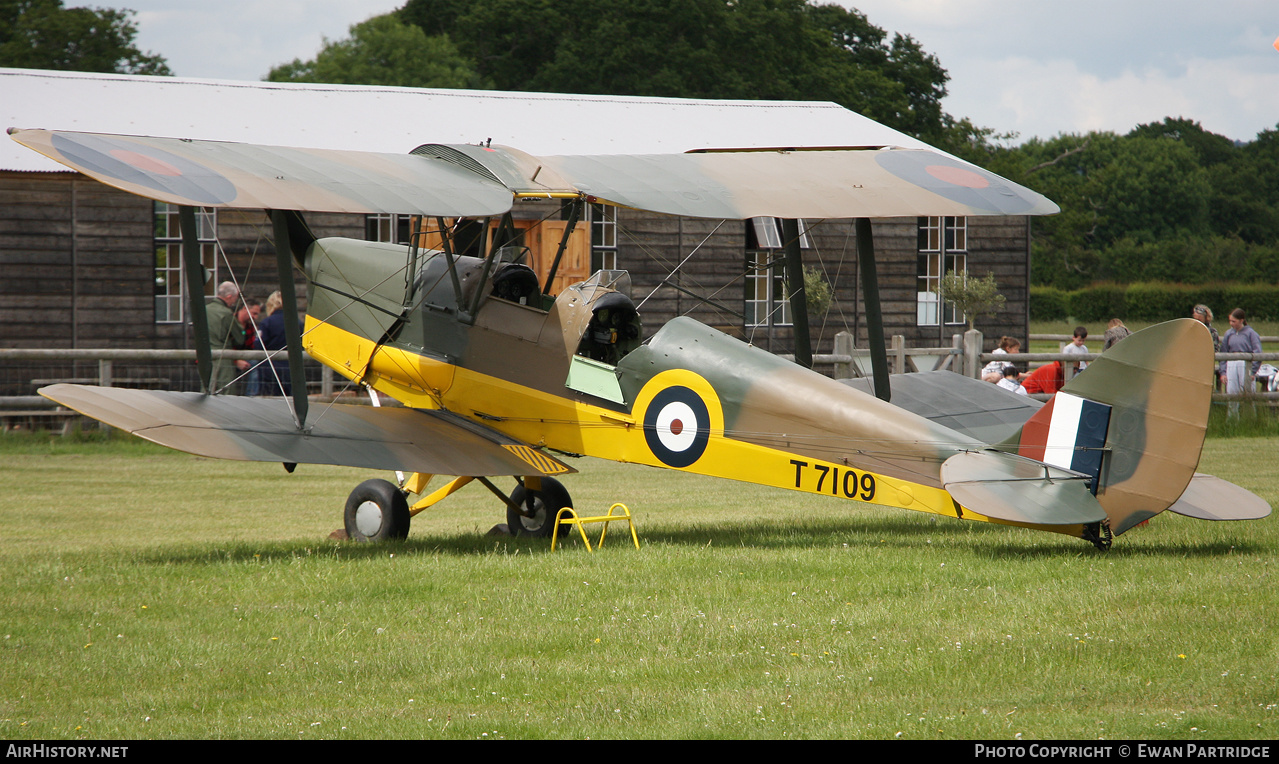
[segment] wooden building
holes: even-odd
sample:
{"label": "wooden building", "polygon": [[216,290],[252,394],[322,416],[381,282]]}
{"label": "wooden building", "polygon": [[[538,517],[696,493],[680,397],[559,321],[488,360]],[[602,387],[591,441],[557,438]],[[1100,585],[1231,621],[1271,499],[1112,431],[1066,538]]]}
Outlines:
{"label": "wooden building", "polygon": [[[923,145],[833,104],[704,101],[247,83],[0,69],[0,112],[9,126],[163,135],[402,152],[428,141],[461,143],[490,138],[535,153],[641,153],[713,146],[842,145]],[[188,314],[179,275],[177,217],[165,206],[102,185],[6,140],[0,150],[0,347],[91,348],[188,348]],[[603,267],[627,270],[648,331],[683,313],[778,353],[792,350],[790,306],[786,305],[778,222],[679,218],[592,205],[574,244],[578,265],[562,275]],[[1028,328],[1029,217],[879,219],[873,222],[885,335],[904,335],[911,346],[949,346],[951,334],[964,330],[964,318],[938,306],[928,287],[947,269],[994,275],[1008,301],[1001,313],[977,323],[986,336],[1025,336]],[[805,263],[819,270],[834,293],[829,311],[811,317],[815,352],[829,352],[835,332],[850,330],[865,347],[866,335],[852,221],[803,221]],[[223,210],[204,219],[207,291],[234,272],[245,294],[263,299],[277,287],[269,224],[263,212]],[[407,216],[310,215],[308,220],[317,234],[402,241],[412,225]],[[556,201],[517,204],[516,218],[562,226]],[[648,110],[660,110],[661,133],[644,127]],[[531,240],[531,255],[543,271],[550,258]],[[418,119],[436,109],[448,111],[451,120]],[[515,112],[524,119],[497,119]],[[492,136],[497,125],[510,134]]]}

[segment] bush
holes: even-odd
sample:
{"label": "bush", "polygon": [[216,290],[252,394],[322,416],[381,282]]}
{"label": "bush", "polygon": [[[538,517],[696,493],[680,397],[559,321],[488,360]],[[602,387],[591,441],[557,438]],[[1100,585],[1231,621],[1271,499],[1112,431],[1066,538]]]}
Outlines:
{"label": "bush", "polygon": [[1162,321],[1177,317],[1189,316],[1191,308],[1198,300],[1199,289],[1195,286],[1161,283],[1140,283],[1130,285],[1126,292],[1126,303],[1127,313],[1122,318],[1149,321]]}
{"label": "bush", "polygon": [[1251,318],[1259,320],[1279,320],[1279,285],[1265,284],[1189,284],[1158,282],[1142,282],[1126,286],[1108,283],[1095,285],[1069,292],[1052,287],[1032,287],[1030,294],[1030,315],[1035,320],[1063,320],[1071,317],[1080,322],[1103,322],[1113,318],[1156,322],[1189,316],[1192,306],[1200,303],[1208,305],[1219,320],[1224,320],[1228,313],[1236,307],[1242,307]]}
{"label": "bush", "polygon": [[1035,320],[1064,320],[1070,316],[1070,293],[1054,287],[1047,287],[1031,286],[1030,291],[1030,302],[1029,306],[1030,314]]}
{"label": "bush", "polygon": [[1250,318],[1261,320],[1274,320],[1279,314],[1279,287],[1272,285],[1237,284],[1223,288],[1222,301],[1224,308],[1220,313],[1223,318],[1234,308],[1242,308]]}
{"label": "bush", "polygon": [[1072,292],[1070,302],[1070,314],[1077,320],[1085,322],[1108,321],[1112,318],[1126,316],[1127,311],[1126,300],[1126,287],[1118,284],[1101,284]]}

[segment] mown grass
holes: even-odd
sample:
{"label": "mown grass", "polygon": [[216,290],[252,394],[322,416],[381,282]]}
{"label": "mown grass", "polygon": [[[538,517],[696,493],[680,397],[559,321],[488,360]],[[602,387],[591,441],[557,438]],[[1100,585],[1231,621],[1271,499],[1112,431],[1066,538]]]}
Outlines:
{"label": "mown grass", "polygon": [[[604,549],[589,555],[576,541],[553,554],[546,543],[484,535],[502,516],[489,493],[472,486],[416,520],[408,542],[372,546],[330,541],[345,495],[368,472],[302,466],[290,476],[277,465],[212,462],[131,442],[67,443],[32,437],[0,439],[3,591],[0,595],[0,736],[7,738],[785,738],[1257,738],[1275,738],[1279,667],[1275,557],[1279,528],[1274,518],[1248,523],[1208,523],[1166,514],[1119,538],[1108,554],[1065,536],[947,520],[588,459],[566,481],[579,508],[601,511],[618,499],[635,511],[643,548],[636,552],[616,525]],[[1201,467],[1279,502],[1279,482],[1271,457],[1279,438],[1209,440]]]}

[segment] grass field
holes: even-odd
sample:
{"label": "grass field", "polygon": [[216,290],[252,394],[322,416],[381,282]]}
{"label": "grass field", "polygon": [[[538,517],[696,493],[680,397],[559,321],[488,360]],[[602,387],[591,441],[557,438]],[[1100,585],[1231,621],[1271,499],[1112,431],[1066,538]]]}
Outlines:
{"label": "grass field", "polygon": [[[0,595],[0,738],[31,738],[1015,738],[1271,739],[1279,735],[1279,580],[1275,580],[1279,520],[1212,524],[1165,514],[1119,538],[1107,554],[1065,536],[941,519],[903,511],[851,509],[849,503],[583,458],[566,482],[579,508],[602,511],[613,501],[625,501],[636,515],[643,548],[637,552],[616,526],[604,548],[590,555],[576,541],[551,554],[547,543],[485,536],[502,517],[488,492],[472,486],[417,519],[407,543],[365,546],[329,540],[347,492],[368,472],[303,466],[289,476],[277,465],[210,461],[126,441],[81,444],[12,436],[0,440],[3,591]],[[1208,442],[1201,467],[1279,502],[1275,437]]]}

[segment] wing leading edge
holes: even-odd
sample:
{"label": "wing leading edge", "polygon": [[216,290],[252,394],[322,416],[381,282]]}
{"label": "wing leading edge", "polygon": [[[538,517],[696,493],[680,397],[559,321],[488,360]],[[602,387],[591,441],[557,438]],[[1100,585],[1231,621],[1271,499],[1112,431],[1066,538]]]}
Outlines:
{"label": "wing leading edge", "polygon": [[492,430],[444,412],[397,408],[379,408],[350,404],[335,404],[322,412],[314,412],[306,431],[298,431],[285,400],[59,384],[41,388],[38,393],[70,408],[158,444],[197,455],[230,460],[321,464],[463,476],[562,474],[577,471],[558,460]]}

